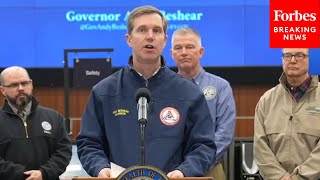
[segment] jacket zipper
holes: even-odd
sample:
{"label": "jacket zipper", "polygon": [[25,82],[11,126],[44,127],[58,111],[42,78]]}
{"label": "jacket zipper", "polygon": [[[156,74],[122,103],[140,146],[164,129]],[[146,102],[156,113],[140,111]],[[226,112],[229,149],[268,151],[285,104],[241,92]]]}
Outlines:
{"label": "jacket zipper", "polygon": [[30,137],[28,135],[27,126],[27,122],[25,121],[23,121],[24,126],[25,130],[26,138]]}
{"label": "jacket zipper", "polygon": [[287,92],[292,96],[292,107],[291,111],[292,111],[290,116],[289,119],[290,126],[289,139],[290,137],[289,142],[289,152],[288,150],[289,155],[288,156],[289,160],[291,160],[291,149],[293,148],[292,145],[292,129],[293,121],[292,123],[293,119],[293,112],[295,112],[294,110],[295,108],[293,107],[296,107],[296,103],[298,103],[295,99],[293,95],[289,92],[291,91]]}
{"label": "jacket zipper", "polygon": [[291,146],[292,142],[291,144],[292,140],[292,120],[293,116],[291,114],[289,118],[290,127],[289,138],[290,138],[289,141],[289,152],[288,150],[289,156],[288,154],[289,161],[291,158],[291,149],[292,147]]}

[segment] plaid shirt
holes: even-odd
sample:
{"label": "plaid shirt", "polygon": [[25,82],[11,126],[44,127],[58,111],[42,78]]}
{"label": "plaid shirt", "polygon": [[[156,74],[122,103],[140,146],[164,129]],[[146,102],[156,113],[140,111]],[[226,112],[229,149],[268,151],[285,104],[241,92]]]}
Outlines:
{"label": "plaid shirt", "polygon": [[309,76],[303,83],[296,87],[292,87],[291,85],[287,83],[287,86],[290,91],[292,95],[295,99],[298,102],[301,98],[307,91],[310,86],[311,82],[311,76]]}

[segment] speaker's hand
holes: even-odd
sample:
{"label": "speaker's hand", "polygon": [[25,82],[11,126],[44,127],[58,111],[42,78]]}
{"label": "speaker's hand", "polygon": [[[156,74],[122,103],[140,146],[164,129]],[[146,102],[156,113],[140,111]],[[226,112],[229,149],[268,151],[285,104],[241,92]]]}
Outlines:
{"label": "speaker's hand", "polygon": [[183,178],[184,177],[183,173],[179,170],[175,170],[170,172],[166,175],[170,178]]}
{"label": "speaker's hand", "polygon": [[111,169],[109,168],[103,168],[99,173],[98,177],[109,178],[111,177]]}

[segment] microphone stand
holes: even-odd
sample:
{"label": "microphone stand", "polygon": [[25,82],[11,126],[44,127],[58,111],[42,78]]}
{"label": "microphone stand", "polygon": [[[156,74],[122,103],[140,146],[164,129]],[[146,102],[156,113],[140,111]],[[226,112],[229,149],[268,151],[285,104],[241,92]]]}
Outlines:
{"label": "microphone stand", "polygon": [[150,91],[146,88],[140,88],[136,91],[135,96],[136,100],[138,104],[137,103],[138,115],[138,122],[140,126],[140,150],[141,160],[140,164],[141,166],[145,166],[145,128],[147,123],[148,117],[148,110],[149,106],[148,104],[150,100],[151,96],[151,95]]}
{"label": "microphone stand", "polygon": [[144,142],[145,137],[144,139],[145,133],[145,128],[147,123],[147,119],[143,118],[142,118],[138,120],[140,127],[140,148],[141,160],[140,165],[143,166],[145,165],[145,140]]}

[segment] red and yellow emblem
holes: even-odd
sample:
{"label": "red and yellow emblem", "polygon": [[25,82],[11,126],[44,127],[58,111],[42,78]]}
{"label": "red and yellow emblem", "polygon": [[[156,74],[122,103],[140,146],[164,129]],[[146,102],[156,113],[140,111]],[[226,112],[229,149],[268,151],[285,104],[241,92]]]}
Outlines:
{"label": "red and yellow emblem", "polygon": [[177,109],[176,109],[172,107],[167,107],[163,109],[162,109],[160,113],[160,119],[162,123],[168,126],[173,126],[177,124],[180,120],[180,114]]}

